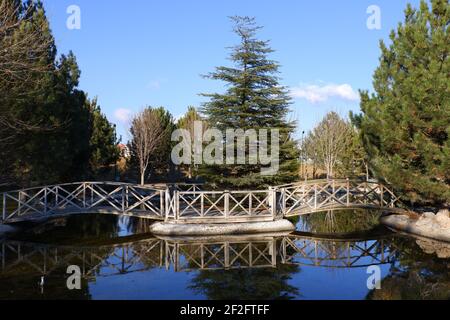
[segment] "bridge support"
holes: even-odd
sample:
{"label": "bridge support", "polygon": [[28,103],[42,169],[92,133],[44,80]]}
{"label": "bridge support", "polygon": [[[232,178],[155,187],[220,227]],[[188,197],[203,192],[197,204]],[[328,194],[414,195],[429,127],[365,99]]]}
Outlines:
{"label": "bridge support", "polygon": [[199,224],[187,224],[160,222],[153,224],[150,228],[150,232],[158,236],[214,236],[237,235],[242,235],[261,234],[291,232],[295,230],[295,226],[290,221],[282,219],[277,221],[261,222],[222,223],[208,224],[203,223]]}

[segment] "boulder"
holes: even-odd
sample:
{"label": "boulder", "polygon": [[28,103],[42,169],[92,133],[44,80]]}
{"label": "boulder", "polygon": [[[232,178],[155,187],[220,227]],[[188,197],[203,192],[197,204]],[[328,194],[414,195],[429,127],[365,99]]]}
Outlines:
{"label": "boulder", "polygon": [[425,212],[427,213],[423,213],[416,222],[416,226],[423,227],[429,227],[434,223],[436,215],[434,213],[430,212]]}
{"label": "boulder", "polygon": [[445,229],[450,229],[450,219],[449,212],[446,208],[445,210],[440,210],[436,216],[435,221],[439,224],[440,228]]}

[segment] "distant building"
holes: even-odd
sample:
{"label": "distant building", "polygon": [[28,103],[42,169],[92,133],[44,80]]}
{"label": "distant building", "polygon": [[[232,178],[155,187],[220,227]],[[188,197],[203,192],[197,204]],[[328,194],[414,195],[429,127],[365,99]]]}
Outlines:
{"label": "distant building", "polygon": [[120,151],[120,156],[123,158],[129,159],[131,156],[130,150],[129,149],[127,145],[123,144],[118,144],[118,147]]}

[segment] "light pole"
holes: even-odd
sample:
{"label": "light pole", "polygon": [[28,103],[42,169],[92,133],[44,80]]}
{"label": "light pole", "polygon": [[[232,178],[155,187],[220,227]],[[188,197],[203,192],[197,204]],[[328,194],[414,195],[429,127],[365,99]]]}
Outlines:
{"label": "light pole", "polygon": [[304,137],[305,131],[302,131],[302,135],[301,152],[301,170],[302,178],[305,178],[305,173],[306,169],[304,161],[305,161],[304,146]]}

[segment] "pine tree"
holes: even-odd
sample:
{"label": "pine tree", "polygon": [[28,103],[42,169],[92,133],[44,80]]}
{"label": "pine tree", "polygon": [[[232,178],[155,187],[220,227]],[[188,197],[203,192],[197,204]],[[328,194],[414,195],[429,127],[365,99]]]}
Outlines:
{"label": "pine tree", "polygon": [[115,125],[111,124],[102,112],[100,107],[97,103],[97,97],[91,101],[88,98],[86,105],[90,112],[90,121],[92,127],[90,137],[90,158],[89,162],[90,166],[90,170],[94,176],[102,169],[107,169],[113,164],[115,164],[119,157],[119,150],[117,146],[118,141],[117,141]]}
{"label": "pine tree", "polygon": [[450,18],[450,6],[448,0],[431,0],[431,8],[422,0],[419,10],[413,9],[409,4],[405,12],[405,20],[396,31],[392,31],[390,37],[392,44],[388,46],[381,42],[382,53],[379,66],[374,75],[374,93],[370,95],[367,91],[361,92],[361,108],[363,113],[356,121],[360,126],[364,146],[370,160],[370,166],[378,178],[392,185],[404,199],[416,203],[437,205],[450,203],[450,66],[449,52],[450,34],[449,28]]}
{"label": "pine tree", "polygon": [[261,175],[261,165],[236,165],[215,165],[202,168],[203,175],[209,183],[238,188],[252,188],[289,182],[298,178],[299,160],[299,150],[292,136],[296,124],[287,120],[291,100],[285,87],[280,85],[278,76],[279,64],[267,57],[273,51],[269,46],[269,42],[258,40],[256,34],[260,27],[256,26],[254,18],[244,17],[231,17],[234,24],[234,31],[240,39],[240,44],[233,48],[230,59],[234,63],[233,67],[218,67],[215,72],[208,74],[207,78],[226,82],[228,86],[227,93],[203,94],[211,100],[203,105],[202,111],[207,117],[211,127],[219,128],[223,132],[227,129],[241,129],[245,130],[280,129],[280,168],[277,175],[267,176]]}

